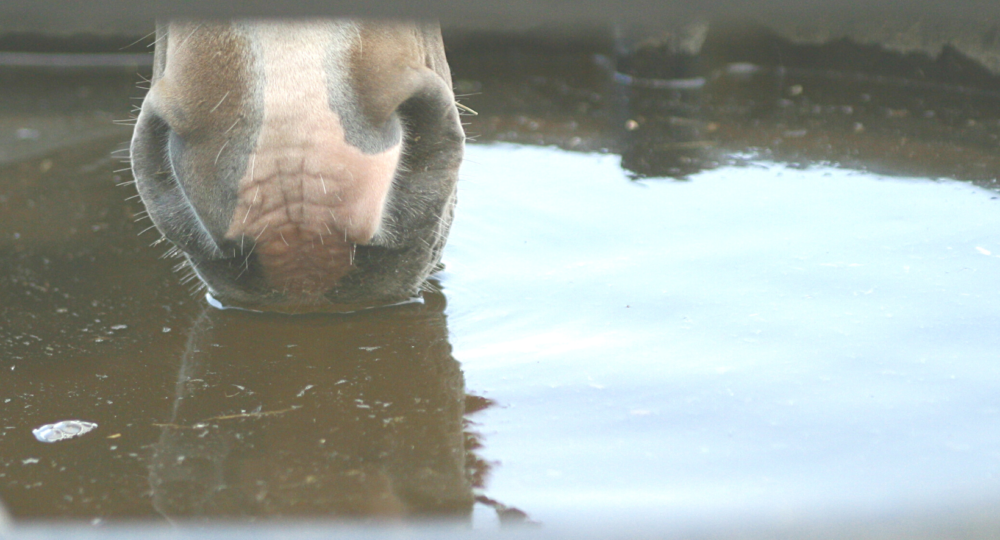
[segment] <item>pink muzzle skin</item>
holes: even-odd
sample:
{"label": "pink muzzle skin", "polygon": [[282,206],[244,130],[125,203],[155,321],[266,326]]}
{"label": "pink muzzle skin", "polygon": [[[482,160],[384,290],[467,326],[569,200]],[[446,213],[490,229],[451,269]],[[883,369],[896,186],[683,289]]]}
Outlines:
{"label": "pink muzzle skin", "polygon": [[347,142],[343,121],[329,106],[327,74],[323,71],[323,50],[320,44],[283,39],[280,35],[270,40],[259,61],[263,75],[263,121],[254,151],[248,158],[247,172],[238,182],[239,197],[226,238],[245,246],[251,238],[257,259],[270,286],[289,298],[309,303],[331,289],[352,269],[355,245],[369,243],[379,230],[387,200],[402,155],[402,144],[398,143],[379,153],[367,154]]}

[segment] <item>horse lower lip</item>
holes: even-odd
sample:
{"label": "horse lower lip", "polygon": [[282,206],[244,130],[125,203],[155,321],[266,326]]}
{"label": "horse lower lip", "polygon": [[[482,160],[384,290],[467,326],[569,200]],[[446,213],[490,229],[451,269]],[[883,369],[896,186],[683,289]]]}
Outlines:
{"label": "horse lower lip", "polygon": [[337,285],[338,281],[352,269],[356,246],[352,243],[346,242],[338,235],[330,235],[324,240],[319,231],[302,226],[288,225],[284,227],[275,227],[266,239],[260,238],[255,247],[256,256],[263,269],[264,275],[271,287],[280,290],[287,296],[311,296],[322,295]]}

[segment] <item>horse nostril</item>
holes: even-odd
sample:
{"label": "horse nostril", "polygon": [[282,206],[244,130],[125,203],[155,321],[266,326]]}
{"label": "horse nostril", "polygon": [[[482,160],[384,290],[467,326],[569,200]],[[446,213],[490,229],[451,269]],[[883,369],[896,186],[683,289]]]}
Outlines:
{"label": "horse nostril", "polygon": [[206,228],[177,175],[174,163],[180,158],[182,143],[166,121],[149,102],[143,104],[133,135],[131,149],[132,170],[138,192],[154,224],[162,234],[189,255],[211,258],[219,258],[223,256],[222,250]]}
{"label": "horse nostril", "polygon": [[[410,163],[430,161],[435,165],[424,165],[441,169],[457,166],[461,158],[461,147],[466,140],[453,94],[447,83],[436,76],[428,74],[424,83],[407,99],[399,105],[397,112],[407,127],[407,149],[404,159],[404,165],[411,168]],[[419,132],[419,138],[412,135]]]}

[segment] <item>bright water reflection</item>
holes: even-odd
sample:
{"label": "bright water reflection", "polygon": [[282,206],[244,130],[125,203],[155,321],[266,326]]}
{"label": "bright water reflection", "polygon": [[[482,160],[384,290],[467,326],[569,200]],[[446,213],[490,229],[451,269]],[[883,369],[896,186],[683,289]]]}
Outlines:
{"label": "bright water reflection", "polygon": [[462,364],[468,388],[499,403],[478,419],[487,438],[483,456],[500,462],[487,491],[545,523],[577,522],[630,514],[649,520],[696,515],[797,515],[829,509],[888,508],[996,494],[1000,488],[1000,344],[998,298],[1000,278],[1000,204],[994,192],[957,182],[893,178],[829,167],[797,169],[765,161],[700,173],[688,181],[626,181],[617,156],[573,154],[551,149],[495,145],[469,147],[459,210],[445,258],[449,269],[443,276],[454,355]]}

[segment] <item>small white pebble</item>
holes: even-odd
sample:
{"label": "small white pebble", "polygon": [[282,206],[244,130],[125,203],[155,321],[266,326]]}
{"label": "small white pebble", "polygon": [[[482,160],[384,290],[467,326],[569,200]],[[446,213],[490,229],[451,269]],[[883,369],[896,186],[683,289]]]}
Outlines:
{"label": "small white pebble", "polygon": [[95,423],[76,420],[68,420],[52,424],[48,424],[32,430],[33,435],[41,442],[50,443],[56,442],[84,435],[99,426]]}

